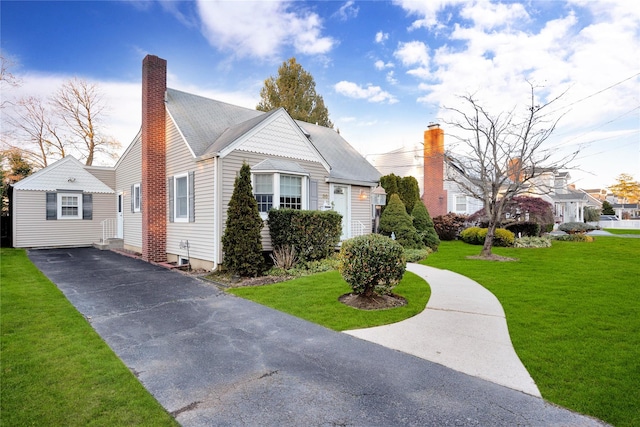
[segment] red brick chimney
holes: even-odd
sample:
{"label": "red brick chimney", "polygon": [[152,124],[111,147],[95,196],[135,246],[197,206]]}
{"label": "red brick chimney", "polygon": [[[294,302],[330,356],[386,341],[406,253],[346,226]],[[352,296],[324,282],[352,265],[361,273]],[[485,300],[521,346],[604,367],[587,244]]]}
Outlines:
{"label": "red brick chimney", "polygon": [[431,217],[439,216],[448,213],[447,204],[447,192],[444,188],[444,131],[440,128],[438,124],[430,124],[424,134],[424,187],[423,200],[428,210]]}
{"label": "red brick chimney", "polygon": [[163,262],[167,260],[166,255],[166,175],[165,171],[166,157],[166,117],[165,102],[167,61],[156,56],[148,55],[143,59],[142,76],[142,180],[141,184],[142,202],[142,258],[147,261],[156,262]]}

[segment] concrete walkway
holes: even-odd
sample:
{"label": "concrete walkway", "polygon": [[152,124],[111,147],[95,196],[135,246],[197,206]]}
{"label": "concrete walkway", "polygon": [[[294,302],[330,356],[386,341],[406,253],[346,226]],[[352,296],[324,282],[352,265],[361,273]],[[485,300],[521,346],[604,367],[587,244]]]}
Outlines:
{"label": "concrete walkway", "polygon": [[394,324],[364,329],[345,331],[347,334],[413,355],[440,364],[458,371],[536,396],[541,396],[538,388],[515,352],[509,336],[505,315],[502,306],[493,294],[473,280],[453,272],[417,264],[408,264],[407,269],[425,279],[431,287],[431,296],[425,310],[416,316]]}

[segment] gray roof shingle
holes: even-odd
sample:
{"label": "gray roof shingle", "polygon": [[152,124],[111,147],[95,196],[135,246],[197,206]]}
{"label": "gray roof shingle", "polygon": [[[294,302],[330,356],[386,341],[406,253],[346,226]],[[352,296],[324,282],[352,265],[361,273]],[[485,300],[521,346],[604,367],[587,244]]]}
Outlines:
{"label": "gray roof shingle", "polygon": [[[166,107],[196,157],[207,155],[215,155],[266,119],[278,109],[267,113],[233,105],[168,88]],[[311,142],[331,168],[329,179],[333,181],[359,183],[370,185],[377,183],[381,175],[370,163],[333,129],[328,128],[300,121],[296,121]]]}

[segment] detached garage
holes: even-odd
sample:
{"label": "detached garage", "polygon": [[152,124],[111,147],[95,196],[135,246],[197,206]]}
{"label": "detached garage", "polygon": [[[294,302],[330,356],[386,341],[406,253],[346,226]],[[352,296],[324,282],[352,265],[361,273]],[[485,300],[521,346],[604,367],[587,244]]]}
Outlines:
{"label": "detached garage", "polygon": [[102,221],[114,217],[116,199],[114,190],[86,169],[88,168],[70,155],[13,185],[12,201],[13,246],[22,248],[43,247],[69,247],[89,246],[102,239]]}

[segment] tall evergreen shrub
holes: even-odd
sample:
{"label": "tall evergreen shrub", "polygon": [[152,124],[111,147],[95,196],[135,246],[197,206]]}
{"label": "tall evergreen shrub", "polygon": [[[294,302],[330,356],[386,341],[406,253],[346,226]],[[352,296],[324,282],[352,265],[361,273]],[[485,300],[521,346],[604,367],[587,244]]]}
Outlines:
{"label": "tall evergreen shrub", "polygon": [[426,207],[422,201],[418,198],[411,213],[413,218],[413,224],[425,245],[435,251],[437,250],[440,243],[440,240],[435,230],[433,220],[432,220]]}
{"label": "tall evergreen shrub", "polygon": [[386,208],[382,214],[380,220],[380,233],[388,237],[394,234],[397,242],[401,244],[404,248],[411,249],[420,249],[425,247],[425,246],[415,227],[414,228],[412,217],[407,213],[404,205],[397,194],[393,194]]}
{"label": "tall evergreen shrub", "polygon": [[263,226],[263,222],[259,214],[257,202],[252,192],[250,167],[245,162],[241,168],[239,176],[235,178],[234,190],[228,206],[226,225],[222,240],[224,255],[224,266],[237,275],[256,277],[264,271],[264,260],[262,254],[261,230]]}

